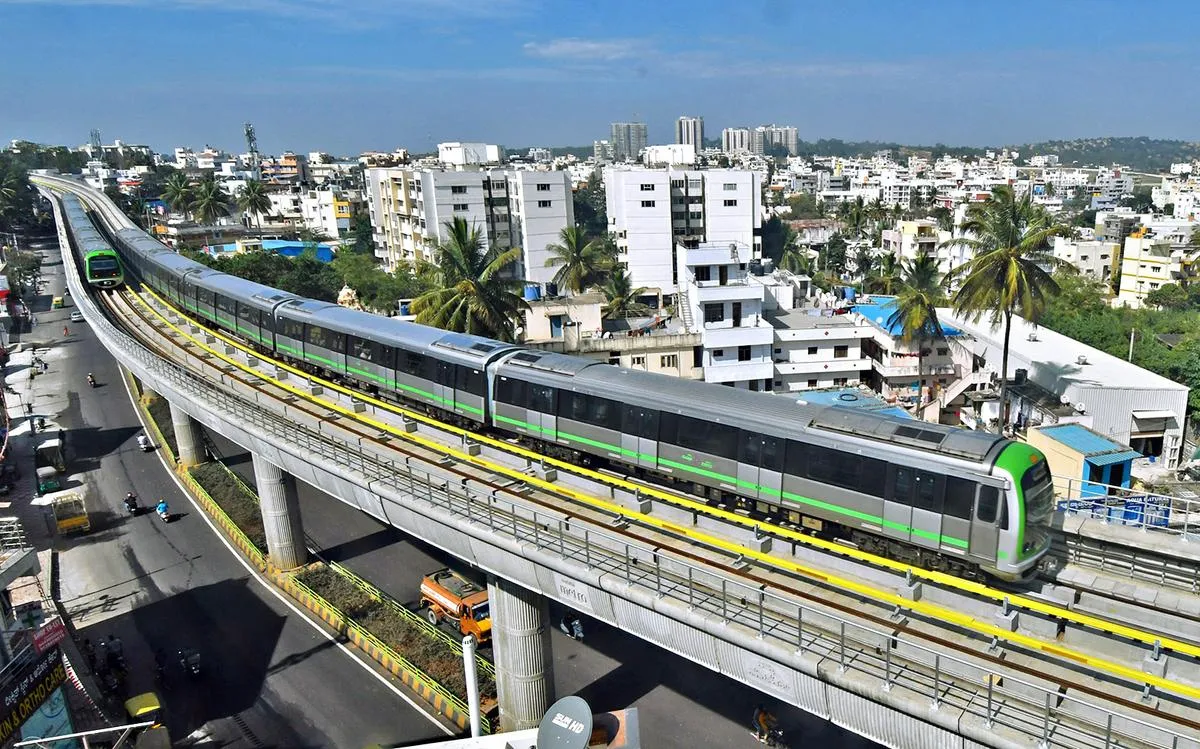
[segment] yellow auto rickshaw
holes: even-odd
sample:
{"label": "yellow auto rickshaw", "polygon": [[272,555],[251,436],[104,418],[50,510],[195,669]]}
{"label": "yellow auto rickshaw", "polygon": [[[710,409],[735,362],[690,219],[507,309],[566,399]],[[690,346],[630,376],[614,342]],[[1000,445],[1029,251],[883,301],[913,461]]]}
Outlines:
{"label": "yellow auto rickshaw", "polygon": [[150,726],[145,727],[138,736],[133,745],[136,749],[169,749],[171,745],[168,730],[161,724],[163,711],[158,696],[153,692],[148,692],[133,697],[125,702],[125,707],[131,723],[140,723],[151,722]]}
{"label": "yellow auto rickshaw", "polygon": [[64,308],[65,304],[63,296],[56,296],[52,298],[51,309],[60,309]]}

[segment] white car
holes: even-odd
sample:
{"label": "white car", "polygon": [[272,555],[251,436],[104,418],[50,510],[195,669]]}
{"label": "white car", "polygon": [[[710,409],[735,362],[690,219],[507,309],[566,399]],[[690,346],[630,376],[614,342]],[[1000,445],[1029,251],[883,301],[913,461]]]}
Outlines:
{"label": "white car", "polygon": [[78,310],[73,310],[70,315],[70,322],[81,323],[85,322],[84,316],[82,312]]}

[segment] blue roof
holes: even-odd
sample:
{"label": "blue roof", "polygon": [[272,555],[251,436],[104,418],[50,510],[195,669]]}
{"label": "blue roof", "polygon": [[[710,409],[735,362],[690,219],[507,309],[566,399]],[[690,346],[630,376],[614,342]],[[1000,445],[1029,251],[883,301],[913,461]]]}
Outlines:
{"label": "blue roof", "polygon": [[1038,428],[1041,433],[1081,454],[1088,462],[1099,466],[1122,462],[1142,457],[1140,453],[1112,439],[1098,433],[1085,426],[1071,423],[1047,426]]}
{"label": "blue roof", "polygon": [[884,415],[898,416],[909,419],[913,418],[906,410],[899,406],[887,402],[881,398],[853,387],[822,390],[808,390],[781,394],[817,406],[834,406],[868,411]]}
{"label": "blue roof", "polygon": [[[852,306],[852,310],[860,314],[871,323],[884,330],[894,337],[899,337],[903,335],[903,327],[898,321],[893,324],[889,322],[896,309],[896,297],[873,295],[865,302],[857,302]],[[947,338],[962,335],[961,331],[949,325],[942,324],[943,333]]]}

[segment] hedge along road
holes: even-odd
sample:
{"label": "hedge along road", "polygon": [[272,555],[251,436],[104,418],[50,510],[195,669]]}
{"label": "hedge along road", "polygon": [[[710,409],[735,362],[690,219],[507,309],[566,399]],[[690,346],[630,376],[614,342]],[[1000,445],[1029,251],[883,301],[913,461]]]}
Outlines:
{"label": "hedge along road", "polygon": [[[51,352],[51,374],[59,374],[70,406],[56,418],[68,432],[74,471],[87,469],[93,526],[91,534],[70,538],[60,545],[60,595],[80,635],[95,641],[111,633],[124,640],[132,693],[153,688],[153,651],[194,647],[202,653],[203,678],[197,683],[186,682],[175,666],[164,692],[172,738],[177,741],[192,733],[205,736],[216,745],[253,745],[339,748],[439,739],[444,731],[352,660],[266,588],[249,579],[248,572],[185,499],[156,456],[139,452],[134,437],[141,429],[115,362],[82,325],[77,325],[68,345]],[[165,496],[178,518],[164,526],[151,511],[132,519],[125,514],[120,499],[131,490],[146,504]],[[99,384],[94,390],[86,386],[86,372],[93,371]],[[61,295],[62,278],[57,273],[51,282]]]}
{"label": "hedge along road", "polygon": [[[578,693],[597,711],[638,706],[643,745],[673,749],[693,749],[706,746],[755,746],[748,732],[755,705],[765,701],[778,716],[791,744],[816,742],[828,747],[863,749],[878,745],[793,707],[770,703],[758,691],[660,649],[638,638],[585,618],[585,642],[578,643],[552,628],[552,647],[556,697]],[[412,605],[418,600],[421,574],[447,565],[464,569],[460,560],[388,526],[298,479],[297,484],[305,533],[321,557],[342,564],[403,604]],[[204,430],[223,460],[249,487],[255,487],[250,453],[220,435]],[[565,609],[551,601],[551,618],[556,624]]]}

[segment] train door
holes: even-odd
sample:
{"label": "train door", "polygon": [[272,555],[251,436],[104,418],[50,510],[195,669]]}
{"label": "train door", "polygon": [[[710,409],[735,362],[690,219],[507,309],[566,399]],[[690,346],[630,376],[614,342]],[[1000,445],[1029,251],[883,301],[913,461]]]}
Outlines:
{"label": "train door", "polygon": [[455,365],[444,361],[435,360],[434,383],[434,393],[442,407],[448,410],[452,410],[454,401]]}
{"label": "train door", "polygon": [[911,543],[935,550],[939,549],[941,535],[944,504],[945,480],[942,475],[920,470],[914,470],[914,487],[910,537]]}
{"label": "train door", "polygon": [[557,391],[555,387],[529,382],[528,387],[528,406],[527,413],[529,423],[535,426],[534,432],[540,432],[543,439],[552,440],[556,438],[556,400]]}
{"label": "train door", "polygon": [[742,430],[739,445],[738,468],[738,493],[749,498],[777,502],[781,496],[783,465],[783,440],[776,437]]}
{"label": "train door", "polygon": [[998,546],[999,534],[998,525],[1001,511],[1002,495],[998,488],[981,484],[978,494],[973,522],[971,526],[969,551],[971,555],[995,561]]}
{"label": "train door", "polygon": [[884,536],[907,542],[910,538],[910,529],[912,522],[912,506],[916,483],[916,470],[910,467],[890,464],[888,470],[888,480],[885,492],[883,519],[881,531]]}

